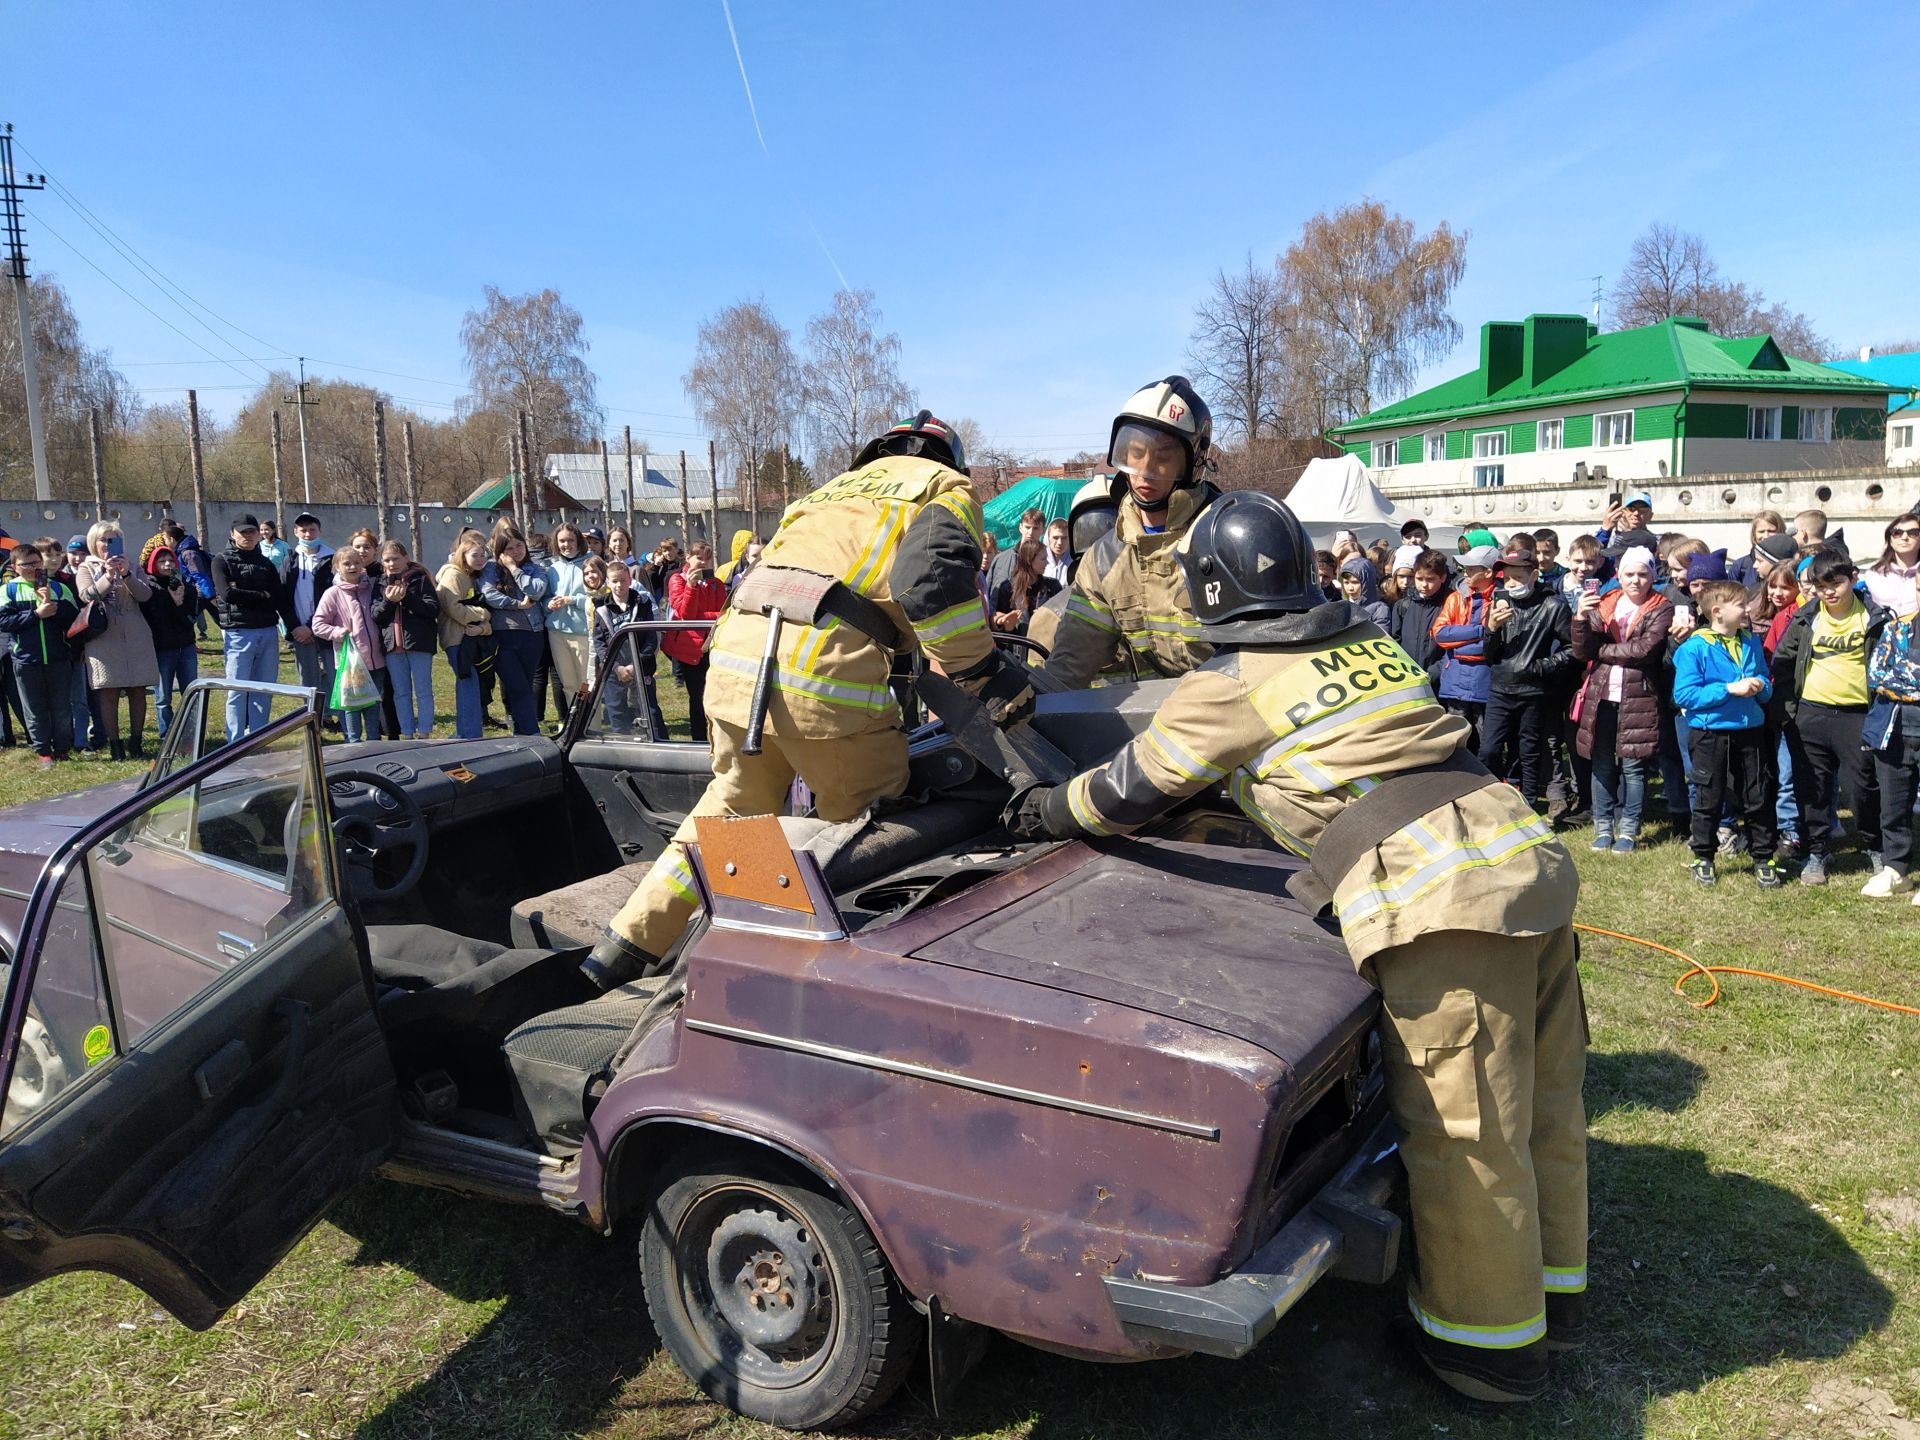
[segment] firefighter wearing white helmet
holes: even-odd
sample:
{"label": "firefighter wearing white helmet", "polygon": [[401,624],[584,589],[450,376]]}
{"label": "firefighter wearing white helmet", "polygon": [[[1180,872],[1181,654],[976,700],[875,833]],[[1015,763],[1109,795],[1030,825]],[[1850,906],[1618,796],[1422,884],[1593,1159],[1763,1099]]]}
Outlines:
{"label": "firefighter wearing white helmet", "polygon": [[1201,476],[1210,461],[1212,426],[1209,410],[1186,377],[1175,375],[1147,386],[1130,398],[1114,421],[1107,458],[1115,473],[1105,484],[1118,512],[1114,528],[1079,559],[1045,674],[1051,682],[1066,688],[1085,687],[1127,647],[1142,672],[1179,677],[1207,661],[1213,648],[1201,638],[1175,547],[1219,490]]}

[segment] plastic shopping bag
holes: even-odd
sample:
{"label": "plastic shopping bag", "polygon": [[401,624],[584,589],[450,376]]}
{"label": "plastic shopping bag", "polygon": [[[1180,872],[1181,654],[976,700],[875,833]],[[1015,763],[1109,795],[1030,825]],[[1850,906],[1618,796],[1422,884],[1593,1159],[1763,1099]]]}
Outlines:
{"label": "plastic shopping bag", "polygon": [[334,682],[330,698],[330,708],[342,711],[359,711],[380,704],[380,693],[371,673],[350,638],[343,638],[338,646]]}

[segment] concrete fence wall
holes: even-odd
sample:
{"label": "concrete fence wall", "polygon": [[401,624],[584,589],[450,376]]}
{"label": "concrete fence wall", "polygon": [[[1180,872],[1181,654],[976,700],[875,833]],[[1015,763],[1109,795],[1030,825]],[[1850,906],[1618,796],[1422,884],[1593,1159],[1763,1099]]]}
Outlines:
{"label": "concrete fence wall", "polygon": [[1780,511],[1790,524],[1798,511],[1818,508],[1829,516],[1829,534],[1844,527],[1853,554],[1878,558],[1885,523],[1920,504],[1920,470],[1797,471],[1768,474],[1700,475],[1577,486],[1565,484],[1472,488],[1416,489],[1397,485],[1385,491],[1391,500],[1436,525],[1486,525],[1503,538],[1513,529],[1555,528],[1564,544],[1574,535],[1600,526],[1610,491],[1647,491],[1653,499],[1655,532],[1677,531],[1744,554],[1752,518],[1762,510]]}
{"label": "concrete fence wall", "polygon": [[[91,501],[0,501],[0,527],[17,540],[52,535],[63,541],[88,529],[99,518]],[[289,503],[286,513],[290,531],[293,515],[309,510],[321,520],[324,539],[336,546],[357,529],[373,528],[412,547],[413,534],[406,505],[391,506],[384,529],[378,524],[379,512],[371,505],[321,504],[306,506]],[[195,526],[192,500],[108,500],[106,515],[136,544],[155,532],[170,514],[191,531]],[[490,529],[498,512],[447,507],[420,507],[420,547],[427,562],[442,559],[461,528]],[[264,521],[273,518],[273,505],[242,501],[209,501],[206,507],[211,535],[200,537],[210,549],[222,548],[234,520],[246,513]],[[635,513],[633,529],[636,552],[644,553],[665,536],[681,534],[678,509],[668,513]],[[597,522],[598,510],[535,511],[533,528],[546,531],[567,518],[583,526]],[[722,555],[735,530],[748,527],[746,511],[722,507],[717,545]],[[693,511],[690,538],[712,539],[710,510]],[[762,526],[770,530],[779,517],[762,514]]]}

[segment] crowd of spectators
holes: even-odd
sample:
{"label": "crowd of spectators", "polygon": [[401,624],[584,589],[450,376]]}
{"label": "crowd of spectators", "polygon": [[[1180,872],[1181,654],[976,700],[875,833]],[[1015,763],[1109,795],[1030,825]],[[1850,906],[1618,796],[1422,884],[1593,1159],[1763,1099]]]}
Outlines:
{"label": "crowd of spectators", "polygon": [[[0,748],[28,743],[45,769],[84,749],[120,759],[144,759],[149,695],[162,737],[174,723],[177,699],[199,676],[199,644],[215,621],[228,678],[275,683],[290,653],[298,683],[320,692],[325,725],[348,740],[435,737],[435,664],[445,664],[454,685],[453,736],[476,740],[489,726],[524,734],[560,729],[576,699],[608,663],[617,671],[602,700],[609,729],[669,738],[657,691],[657,657],[664,652],[687,697],[689,739],[702,737],[706,661],[702,631],[647,632],[612,643],[617,627],[634,621],[714,619],[759,556],[763,542],[745,530],[734,535],[729,564],[716,567],[710,545],[664,540],[642,560],[625,528],[604,532],[568,523],[529,535],[504,516],[487,533],[463,528],[437,571],[419,562],[402,543],[359,529],[337,550],[326,542],[319,517],[303,512],[293,522],[291,543],[252,516],[239,517],[224,548],[212,555],[171,519],[132,557],[118,524],[102,521],[63,545],[53,536],[0,550]],[[235,691],[227,698],[224,723],[228,739],[253,733],[270,717],[271,693]]]}
{"label": "crowd of spectators", "polygon": [[1880,899],[1912,892],[1914,810],[1920,787],[1920,650],[1915,647],[1916,574],[1920,574],[1920,511],[1887,523],[1877,555],[1862,566],[1820,511],[1755,516],[1738,557],[1681,533],[1655,530],[1650,498],[1641,493],[1610,509],[1600,530],[1563,542],[1558,531],[1467,531],[1451,555],[1429,547],[1425,526],[1410,521],[1397,548],[1343,534],[1315,559],[1324,593],[1360,604],[1425,668],[1443,705],[1470,723],[1480,758],[1564,829],[1590,827],[1592,851],[1628,855],[1643,844],[1654,805],[1690,848],[1692,876],[1703,886],[1717,884],[1722,863],[1746,854],[1759,887],[1827,884],[1837,851],[1851,844],[1867,861],[1863,894]]}

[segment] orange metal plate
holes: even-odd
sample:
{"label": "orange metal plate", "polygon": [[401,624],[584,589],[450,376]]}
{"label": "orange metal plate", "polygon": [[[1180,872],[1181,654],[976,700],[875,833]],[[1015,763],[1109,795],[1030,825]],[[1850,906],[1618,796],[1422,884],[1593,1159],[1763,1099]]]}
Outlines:
{"label": "orange metal plate", "polygon": [[708,883],[715,895],[811,914],[814,908],[799,873],[798,864],[776,816],[740,817],[704,816],[693,819]]}

